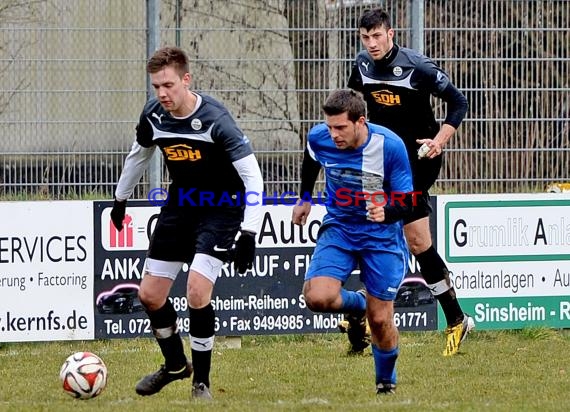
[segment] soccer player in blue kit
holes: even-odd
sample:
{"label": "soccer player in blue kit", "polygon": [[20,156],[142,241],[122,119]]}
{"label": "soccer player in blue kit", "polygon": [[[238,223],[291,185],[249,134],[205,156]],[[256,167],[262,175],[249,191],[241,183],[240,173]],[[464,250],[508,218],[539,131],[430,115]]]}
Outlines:
{"label": "soccer player in blue kit", "polygon": [[[123,228],[127,200],[133,192],[156,148],[161,151],[171,178],[168,201],[162,208],[152,235],[144,266],[144,276],[140,285],[139,296],[149,318],[151,327],[165,360],[159,370],[141,379],[136,386],[136,392],[143,396],[155,394],[172,381],[189,378],[193,371],[192,394],[194,398],[211,399],[210,384],[210,372],[215,330],[215,314],[211,302],[214,285],[224,262],[232,260],[237,271],[242,274],[252,267],[255,250],[255,237],[261,218],[261,204],[240,201],[246,193],[263,193],[263,180],[259,166],[248,139],[238,127],[227,109],[212,97],[189,90],[191,80],[188,58],[184,51],[176,47],[163,47],[155,52],[146,65],[156,96],[146,103],[137,126],[136,139],[126,159],[115,193],[115,200],[111,215],[112,222],[119,231]],[[190,325],[189,330],[192,362],[187,360],[178,326],[178,315],[168,297],[172,285],[184,263],[189,263],[187,286]]]}
{"label": "soccer player in blue kit", "polygon": [[[414,199],[411,170],[403,141],[389,129],[366,122],[366,105],[361,94],[352,90],[336,90],[330,94],[323,106],[326,120],[309,131],[301,175],[301,197],[293,209],[292,222],[298,225],[304,225],[311,209],[311,196],[320,168],[324,165],[327,197],[326,206],[327,212],[323,219],[313,256],[305,276],[303,292],[308,308],[317,312],[355,313],[366,314],[371,330],[377,394],[395,393],[396,385],[396,362],[398,355],[398,330],[394,323],[394,300],[401,282],[407,270],[408,250],[404,236],[402,219],[411,212]],[[365,294],[344,289],[343,285],[357,266],[362,270],[360,276],[366,290]]]}

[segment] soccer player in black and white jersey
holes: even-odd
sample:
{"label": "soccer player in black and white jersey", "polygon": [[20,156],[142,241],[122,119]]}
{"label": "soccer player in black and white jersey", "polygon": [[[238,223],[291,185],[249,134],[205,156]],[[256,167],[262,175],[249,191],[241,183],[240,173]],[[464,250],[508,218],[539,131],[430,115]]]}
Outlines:
{"label": "soccer player in black and white jersey", "polygon": [[[255,251],[255,237],[261,218],[261,202],[245,202],[245,193],[263,193],[263,178],[248,139],[238,127],[227,109],[213,98],[190,90],[191,78],[188,59],[184,51],[175,47],[165,47],[156,51],[147,63],[147,69],[156,97],[149,100],[144,107],[136,129],[136,139],[126,159],[116,190],[111,219],[118,230],[122,230],[127,200],[132,194],[156,148],[161,151],[171,178],[168,201],[162,208],[149,246],[139,293],[165,361],[158,371],[143,378],[135,387],[138,395],[152,395],[174,380],[188,378],[193,373],[192,397],[211,399],[209,376],[215,327],[215,316],[211,301],[213,288],[223,263],[232,260],[237,271],[242,274],[252,267]],[[190,324],[191,362],[187,360],[177,325],[177,313],[168,298],[171,287],[184,263],[190,263],[187,284]]]}
{"label": "soccer player in black and white jersey", "polygon": [[[429,221],[431,209],[428,191],[437,179],[442,163],[443,148],[452,137],[465,116],[468,106],[466,98],[452,83],[447,74],[430,59],[419,52],[399,46],[393,42],[394,33],[388,13],[381,8],[364,11],[359,20],[359,35],[365,49],[357,55],[349,78],[348,87],[362,92],[367,104],[369,120],[392,130],[404,140],[412,167],[414,190],[421,193],[412,215],[404,220],[404,230],[410,250],[419,263],[423,277],[441,306],[447,320],[445,356],[456,354],[462,341],[474,326],[474,320],[462,311],[449,277],[448,269],[432,243]],[[446,117],[441,127],[437,124],[431,105],[431,95],[441,99],[446,103]]]}

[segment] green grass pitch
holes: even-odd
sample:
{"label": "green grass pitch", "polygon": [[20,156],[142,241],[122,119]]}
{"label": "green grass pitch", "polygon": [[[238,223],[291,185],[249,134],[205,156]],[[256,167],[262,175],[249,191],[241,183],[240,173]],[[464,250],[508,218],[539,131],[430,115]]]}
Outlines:
{"label": "green grass pitch", "polygon": [[[151,339],[0,344],[0,411],[191,411],[362,411],[379,410],[402,411],[570,411],[570,332],[545,329],[530,329],[520,331],[476,331],[468,337],[457,356],[445,359],[441,354],[444,344],[443,334],[438,332],[402,333],[400,339],[400,356],[398,360],[398,387],[396,395],[376,397],[374,389],[374,370],[370,349],[361,356],[348,356],[346,336],[334,333],[321,335],[243,336],[240,350],[216,345],[213,355],[212,384],[213,402],[207,403],[191,400],[189,380],[174,382],[152,397],[137,396],[133,388],[139,378],[157,369],[162,360],[158,347]],[[60,366],[69,354],[82,350],[91,351],[101,356],[108,366],[109,376],[106,389],[99,397],[88,400],[76,400],[63,393],[58,376]]]}

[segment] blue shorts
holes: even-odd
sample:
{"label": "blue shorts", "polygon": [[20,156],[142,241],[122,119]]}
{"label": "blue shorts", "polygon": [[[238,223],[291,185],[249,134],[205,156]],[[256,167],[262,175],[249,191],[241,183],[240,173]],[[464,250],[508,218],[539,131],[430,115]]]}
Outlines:
{"label": "blue shorts", "polygon": [[409,252],[404,236],[401,223],[397,223],[389,230],[383,230],[389,225],[380,225],[374,222],[358,223],[349,223],[343,222],[326,224],[321,227],[310,265],[305,275],[305,281],[318,276],[332,277],[344,284],[355,269],[359,267],[361,272],[360,277],[366,288],[367,293],[381,300],[390,301],[395,300],[398,289],[407,271]]}

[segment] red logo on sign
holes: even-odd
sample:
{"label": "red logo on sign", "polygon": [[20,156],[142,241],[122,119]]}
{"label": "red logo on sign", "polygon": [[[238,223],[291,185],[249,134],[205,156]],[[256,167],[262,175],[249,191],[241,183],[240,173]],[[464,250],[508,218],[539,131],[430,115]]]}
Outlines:
{"label": "red logo on sign", "polygon": [[132,217],[126,213],[123,223],[123,229],[120,231],[117,230],[111,220],[109,222],[109,243],[111,248],[118,247],[133,247],[133,232]]}

